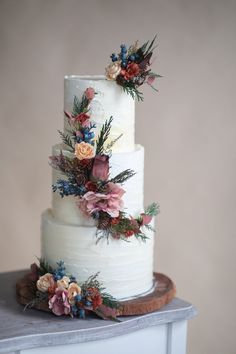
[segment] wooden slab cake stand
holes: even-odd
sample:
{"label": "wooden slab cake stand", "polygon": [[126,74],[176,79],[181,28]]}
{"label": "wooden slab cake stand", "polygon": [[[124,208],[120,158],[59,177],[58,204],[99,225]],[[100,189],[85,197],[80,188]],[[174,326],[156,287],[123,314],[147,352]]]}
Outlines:
{"label": "wooden slab cake stand", "polygon": [[[158,273],[154,273],[154,287],[152,292],[144,296],[142,296],[129,300],[125,301],[121,301],[121,309],[118,315],[123,316],[140,315],[156,311],[162,307],[170,302],[174,297],[176,293],[176,289],[174,284],[172,280],[164,274]],[[16,289],[17,299],[20,304],[26,305],[30,303],[34,298],[35,291],[36,289],[29,276],[27,273],[23,278],[18,281],[16,285]],[[47,302],[42,302],[40,303],[36,303],[33,307],[36,309],[45,311],[50,312]]]}

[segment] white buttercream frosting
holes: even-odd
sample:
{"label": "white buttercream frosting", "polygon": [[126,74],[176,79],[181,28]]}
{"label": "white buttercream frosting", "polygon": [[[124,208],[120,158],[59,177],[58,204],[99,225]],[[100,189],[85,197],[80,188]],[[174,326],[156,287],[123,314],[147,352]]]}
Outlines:
{"label": "white buttercream frosting", "polygon": [[[120,134],[124,134],[119,140],[114,147],[113,152],[126,152],[134,150],[134,136],[135,114],[135,103],[131,96],[125,93],[121,87],[116,82],[107,80],[105,76],[76,76],[66,76],[64,80],[64,110],[71,112],[73,109],[74,96],[77,96],[80,101],[84,92],[88,87],[94,88],[97,94],[90,104],[91,120],[97,124],[96,134],[98,134],[103,123],[113,115],[112,132],[111,130],[110,140],[117,138]],[[64,128],[65,130],[69,128],[66,116],[64,122]]]}
{"label": "white buttercream frosting", "polygon": [[[111,169],[110,170],[110,176],[113,177],[119,173],[127,169],[135,170],[136,174],[124,183],[122,187],[126,192],[122,198],[124,200],[125,212],[135,217],[141,212],[143,211],[143,192],[144,160],[144,148],[140,145],[136,145],[135,150],[131,152],[121,153],[113,153],[110,162]],[[54,192],[52,196],[52,211],[54,216],[59,220],[66,223],[84,226],[95,225],[95,224],[92,218],[88,218],[83,215],[76,204],[78,199],[72,196],[63,197],[62,199],[58,192]],[[73,155],[62,147],[64,146],[60,144],[53,147],[53,155],[59,155],[61,150],[65,156]],[[65,175],[54,169],[52,173],[54,183],[61,178],[65,179]]]}
{"label": "white buttercream frosting", "polygon": [[59,221],[54,218],[50,210],[48,210],[42,214],[42,257],[48,261],[51,265],[55,266],[58,260],[64,260],[66,265],[67,271],[77,277],[78,282],[83,282],[90,276],[100,271],[99,278],[103,283],[109,293],[118,299],[136,296],[144,293],[148,291],[152,288],[153,280],[153,250],[154,236],[152,231],[144,231],[149,238],[145,243],[136,239],[135,237],[131,237],[128,242],[111,239],[108,242],[106,238],[101,240],[96,244],[96,227],[84,227],[66,224]]}
{"label": "white buttercream frosting", "polygon": [[[107,291],[117,299],[132,298],[148,292],[152,289],[153,281],[153,257],[154,235],[153,231],[145,229],[145,233],[148,238],[146,242],[139,241],[133,236],[128,239],[129,242],[113,239],[102,239],[97,243],[96,233],[97,229],[92,218],[85,218],[78,209],[75,197],[67,197],[61,198],[59,194],[55,192],[52,199],[52,208],[42,213],[41,232],[42,258],[55,267],[57,261],[64,260],[68,272],[77,277],[78,282],[83,282],[90,276],[100,272],[99,277]],[[114,117],[111,133],[111,141],[121,134],[123,135],[114,146],[110,164],[111,168],[110,173],[112,177],[126,169],[132,169],[137,173],[122,186],[126,192],[123,197],[126,212],[136,217],[143,209],[144,147],[134,144],[134,125],[135,121],[134,100],[124,92],[122,88],[113,81],[106,80],[104,76],[66,76],[64,81],[65,89],[64,109],[72,113],[74,96],[78,96],[80,101],[84,92],[88,87],[93,87],[97,93],[90,107],[91,120],[97,124],[96,135],[100,130],[102,125],[110,116]],[[61,150],[68,156],[72,155],[63,144],[53,146],[53,156],[58,155]],[[66,178],[60,172],[53,169],[53,184],[59,178]],[[64,130],[68,128],[67,121],[65,117]]]}

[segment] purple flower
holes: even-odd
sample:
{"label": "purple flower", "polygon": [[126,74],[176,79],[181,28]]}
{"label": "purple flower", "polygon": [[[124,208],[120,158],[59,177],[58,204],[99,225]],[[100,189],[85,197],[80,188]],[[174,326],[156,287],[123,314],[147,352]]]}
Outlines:
{"label": "purple flower", "polygon": [[109,156],[107,155],[96,155],[94,158],[94,160],[92,170],[92,177],[94,178],[102,181],[106,181],[108,177],[109,173]]}
{"label": "purple flower", "polygon": [[68,315],[69,314],[71,310],[70,305],[68,301],[68,291],[61,287],[59,288],[57,288],[54,295],[50,298],[49,303],[49,309],[51,309],[54,314],[58,316],[64,315]]}

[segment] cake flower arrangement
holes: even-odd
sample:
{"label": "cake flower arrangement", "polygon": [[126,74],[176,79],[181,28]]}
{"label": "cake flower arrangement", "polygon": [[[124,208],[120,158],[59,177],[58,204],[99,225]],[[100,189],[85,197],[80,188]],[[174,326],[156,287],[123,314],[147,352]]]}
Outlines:
{"label": "cake flower arrangement", "polygon": [[67,274],[63,261],[59,261],[57,264],[57,268],[54,269],[42,260],[40,260],[40,265],[39,266],[35,263],[31,265],[31,270],[28,276],[31,281],[31,288],[33,295],[33,299],[24,308],[34,307],[43,308],[57,316],[67,315],[73,317],[85,318],[87,313],[92,312],[96,314],[103,319],[115,319],[119,312],[120,304],[111,295],[107,293],[98,279],[99,273],[89,277],[87,281],[80,283],[72,276]]}
{"label": "cake flower arrangement", "polygon": [[66,179],[58,179],[53,186],[53,192],[58,192],[62,197],[73,196],[77,199],[77,205],[86,217],[91,217],[97,221],[97,232],[98,240],[104,237],[127,240],[129,237],[134,236],[144,241],[147,238],[142,228],[152,229],[151,222],[153,216],[157,215],[159,209],[156,203],[151,204],[145,211],[135,218],[123,212],[124,204],[122,198],[125,192],[121,185],[136,173],[132,170],[128,169],[111,178],[109,161],[112,153],[112,147],[121,136],[108,143],[108,140],[112,126],[113,117],[111,117],[104,123],[96,140],[95,139],[94,129],[96,125],[90,121],[89,107],[96,93],[93,88],[90,87],[85,90],[80,103],[77,97],[74,98],[73,112],[65,112],[68,122],[69,128],[67,133],[59,132],[63,142],[71,153],[70,157],[64,155],[61,150],[60,155],[50,157],[50,163],[53,168],[57,169],[65,175]]}
{"label": "cake flower arrangement", "polygon": [[114,53],[110,56],[112,62],[105,68],[107,79],[116,81],[118,85],[122,86],[125,92],[129,94],[134,98],[136,97],[139,101],[143,101],[143,94],[139,91],[139,87],[145,83],[152,87],[153,89],[157,91],[153,84],[156,78],[160,77],[162,76],[151,71],[151,60],[153,53],[156,35],[153,40],[145,42],[142,46],[139,46],[138,41],[134,44],[128,47],[124,44],[121,44],[120,48],[120,52],[118,54]]}

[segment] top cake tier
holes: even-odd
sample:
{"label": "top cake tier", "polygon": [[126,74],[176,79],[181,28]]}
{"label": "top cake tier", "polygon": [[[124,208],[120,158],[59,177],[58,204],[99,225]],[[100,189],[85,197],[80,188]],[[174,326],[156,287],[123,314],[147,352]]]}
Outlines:
{"label": "top cake tier", "polygon": [[[64,83],[64,110],[72,113],[74,97],[77,96],[80,101],[83,94],[88,87],[92,87],[96,93],[95,98],[92,100],[90,108],[91,119],[96,125],[95,133],[98,134],[104,122],[112,116],[114,119],[112,124],[112,128],[110,136],[110,140],[115,140],[120,134],[124,134],[116,143],[113,148],[113,152],[129,152],[134,151],[135,147],[134,135],[135,131],[135,102],[132,97],[125,93],[122,88],[116,82],[107,80],[105,76],[77,76],[74,75],[70,76],[65,76]],[[64,130],[69,129],[66,117],[64,118]]]}

